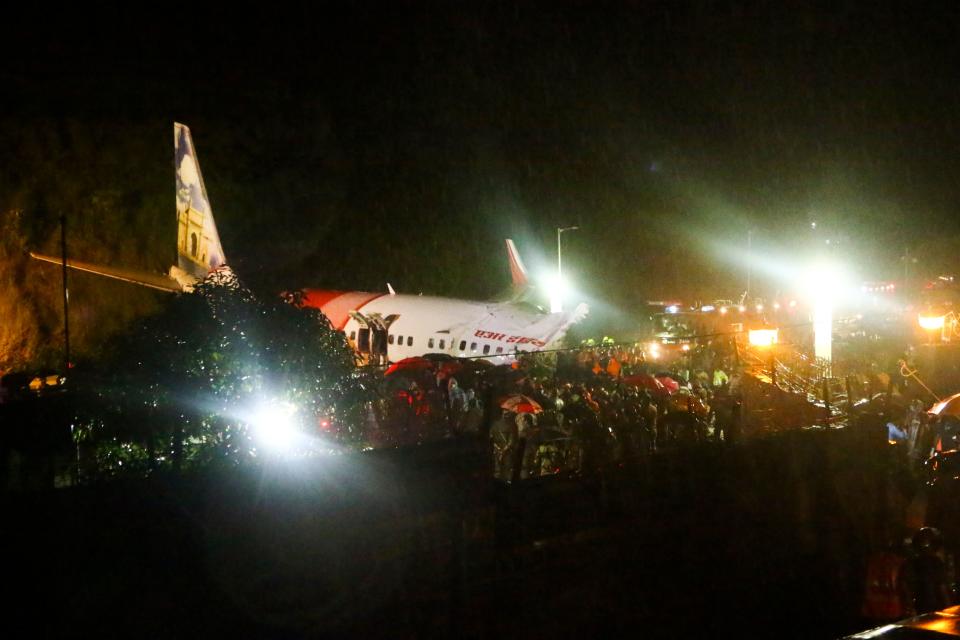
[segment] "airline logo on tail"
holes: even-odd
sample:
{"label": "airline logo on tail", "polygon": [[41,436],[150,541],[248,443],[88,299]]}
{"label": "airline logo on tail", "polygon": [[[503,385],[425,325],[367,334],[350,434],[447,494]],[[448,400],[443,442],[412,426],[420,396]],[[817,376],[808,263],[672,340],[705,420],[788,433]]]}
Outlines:
{"label": "airline logo on tail", "polygon": [[208,273],[225,265],[226,261],[217,231],[189,128],[183,124],[175,123],[174,130],[176,182],[176,203],[178,226],[178,268],[199,279],[203,279]]}

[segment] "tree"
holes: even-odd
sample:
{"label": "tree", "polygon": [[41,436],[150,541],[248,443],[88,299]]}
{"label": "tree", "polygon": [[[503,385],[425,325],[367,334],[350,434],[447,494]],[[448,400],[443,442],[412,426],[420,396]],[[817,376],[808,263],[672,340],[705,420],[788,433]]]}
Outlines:
{"label": "tree", "polygon": [[[225,462],[234,464],[259,458],[265,449],[252,430],[256,425],[268,431],[280,428],[278,424],[256,424],[256,415],[264,405],[281,405],[291,410],[303,452],[320,443],[324,448],[350,446],[360,443],[360,420],[371,386],[345,339],[318,310],[301,307],[297,297],[261,299],[254,296],[228,271],[214,274],[190,293],[171,297],[158,313],[124,336],[94,369],[74,375],[79,421],[78,439],[92,452],[95,469],[109,476],[128,468],[139,474],[166,467],[177,469]],[[320,433],[320,421],[333,421],[337,428]]]}

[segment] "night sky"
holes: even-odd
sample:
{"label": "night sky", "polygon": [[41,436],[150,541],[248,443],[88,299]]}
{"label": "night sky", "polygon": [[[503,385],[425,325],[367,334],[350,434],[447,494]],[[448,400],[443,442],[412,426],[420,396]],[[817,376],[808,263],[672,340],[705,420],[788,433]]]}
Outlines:
{"label": "night sky", "polygon": [[[577,224],[582,230],[564,235],[564,264],[593,299],[626,310],[655,295],[734,297],[743,289],[744,269],[738,261],[751,229],[758,253],[795,256],[827,237],[838,238],[867,276],[894,277],[904,248],[925,256],[927,271],[945,270],[960,244],[958,153],[960,130],[957,40],[959,11],[853,2],[568,4],[516,2],[463,6],[459,3],[362,5],[345,13],[342,6],[227,8],[206,14],[173,3],[144,12],[133,5],[14,18],[3,29],[0,77],[6,89],[3,118],[29,126],[67,118],[91,128],[105,153],[136,130],[144,156],[130,159],[144,175],[148,198],[169,199],[169,218],[137,233],[149,238],[148,267],[164,269],[173,238],[172,121],[190,124],[227,255],[240,275],[265,288],[300,286],[383,289],[388,281],[401,291],[483,297],[496,294],[510,282],[501,239],[514,237],[533,272],[555,266],[555,228]],[[7,154],[0,165],[7,172],[19,160]],[[104,184],[127,179],[104,170]]]}

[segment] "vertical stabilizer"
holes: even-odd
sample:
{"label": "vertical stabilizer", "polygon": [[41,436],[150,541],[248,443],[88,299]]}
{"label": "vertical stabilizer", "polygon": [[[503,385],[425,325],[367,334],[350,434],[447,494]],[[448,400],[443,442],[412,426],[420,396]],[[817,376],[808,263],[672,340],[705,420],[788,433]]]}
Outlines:
{"label": "vertical stabilizer", "polygon": [[198,279],[202,279],[212,271],[226,264],[225,258],[200,170],[199,163],[189,128],[181,123],[174,123],[177,218],[178,223],[177,240],[178,267]]}
{"label": "vertical stabilizer", "polygon": [[512,240],[506,238],[506,243],[510,265],[511,276],[514,289],[518,291],[525,289],[528,285],[528,278],[526,269],[520,256]]}

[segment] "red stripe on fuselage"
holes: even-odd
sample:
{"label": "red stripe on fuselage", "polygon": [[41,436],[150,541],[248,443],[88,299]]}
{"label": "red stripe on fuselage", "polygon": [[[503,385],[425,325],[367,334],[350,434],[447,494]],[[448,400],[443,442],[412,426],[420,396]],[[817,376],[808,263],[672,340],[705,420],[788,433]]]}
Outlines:
{"label": "red stripe on fuselage", "polygon": [[356,291],[349,292],[307,289],[304,292],[304,306],[317,308],[328,318],[335,329],[342,330],[350,318],[349,311],[359,311],[365,305],[371,301],[388,294]]}

